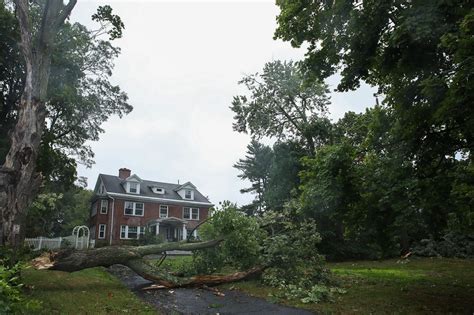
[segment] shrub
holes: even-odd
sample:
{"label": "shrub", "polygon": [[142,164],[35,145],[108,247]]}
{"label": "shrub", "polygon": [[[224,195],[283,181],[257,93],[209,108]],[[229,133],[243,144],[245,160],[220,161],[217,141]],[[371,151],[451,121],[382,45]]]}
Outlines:
{"label": "shrub", "polygon": [[195,251],[193,254],[194,265],[197,273],[211,273],[217,271],[225,265],[229,265],[238,269],[246,269],[260,264],[260,240],[264,238],[264,231],[261,230],[255,217],[246,216],[245,213],[238,211],[236,205],[229,202],[224,202],[221,209],[217,209],[214,214],[200,229],[200,236],[205,240],[215,239],[225,235],[225,239],[220,245],[210,249]]}
{"label": "shrub", "polygon": [[415,255],[427,257],[445,257],[468,258],[474,258],[474,235],[466,235],[454,232],[450,232],[443,236],[441,240],[425,239],[422,240],[414,246],[412,251]]}
{"label": "shrub", "polygon": [[193,255],[193,265],[196,273],[212,273],[218,271],[224,266],[231,266],[238,269],[247,269],[254,266],[266,267],[262,277],[263,282],[268,285],[279,288],[279,298],[296,298],[305,303],[317,302],[323,300],[330,300],[334,294],[343,292],[336,288],[328,270],[324,266],[324,257],[319,254],[317,249],[321,239],[316,227],[316,223],[312,219],[302,220],[296,209],[288,209],[283,212],[268,212],[261,218],[249,216],[242,212],[238,211],[234,204],[226,202],[200,230],[203,239],[208,240],[225,236],[225,240],[218,246],[210,249],[195,251]]}
{"label": "shrub", "polygon": [[0,314],[27,314],[39,310],[41,306],[40,302],[35,300],[29,299],[23,296],[22,291],[23,285],[20,280],[20,271],[26,267],[19,262],[10,268],[0,264]]}

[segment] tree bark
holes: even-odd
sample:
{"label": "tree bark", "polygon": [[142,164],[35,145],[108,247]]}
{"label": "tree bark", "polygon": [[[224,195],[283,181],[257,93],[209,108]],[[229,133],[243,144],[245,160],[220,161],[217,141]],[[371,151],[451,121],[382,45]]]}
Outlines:
{"label": "tree bark", "polygon": [[243,280],[244,279],[261,273],[263,269],[262,267],[255,267],[245,271],[237,272],[225,275],[200,275],[189,277],[178,277],[162,271],[147,263],[141,259],[133,259],[124,264],[141,276],[146,279],[168,288],[179,287],[186,287],[201,286],[205,285],[210,286]]}
{"label": "tree bark", "polygon": [[[15,4],[21,37],[21,50],[25,60],[26,72],[25,85],[18,111],[18,121],[11,133],[11,145],[6,157],[4,165],[0,167],[0,210],[2,222],[1,244],[15,246],[21,245],[24,238],[24,228],[22,228],[25,216],[25,211],[37,194],[41,183],[41,174],[36,173],[36,164],[40,142],[44,127],[46,114],[45,101],[49,77],[51,58],[51,51],[56,34],[78,0],[71,0],[64,6],[62,0],[47,0],[44,5],[41,21],[37,33],[33,34],[34,27],[30,26],[29,5],[28,0],[16,0]],[[19,226],[19,234],[16,230],[15,226]]]}
{"label": "tree bark", "polygon": [[46,269],[72,272],[99,266],[108,267],[115,264],[121,264],[127,266],[141,276],[146,279],[168,288],[177,287],[204,286],[205,285],[210,286],[229,282],[238,281],[263,272],[263,267],[255,267],[245,271],[232,273],[227,275],[200,275],[189,277],[179,277],[163,271],[156,266],[150,264],[142,257],[151,254],[158,254],[170,250],[195,250],[213,247],[218,245],[224,239],[216,239],[211,241],[191,243],[186,241],[134,247],[128,246],[112,246],[94,249],[77,251],[69,249],[57,252],[47,253],[33,260],[32,265],[37,269]]}

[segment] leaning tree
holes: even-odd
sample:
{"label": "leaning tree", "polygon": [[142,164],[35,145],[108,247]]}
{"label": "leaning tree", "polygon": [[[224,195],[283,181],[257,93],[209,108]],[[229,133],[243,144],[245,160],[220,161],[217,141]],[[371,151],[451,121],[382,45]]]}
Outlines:
{"label": "leaning tree", "polygon": [[15,7],[21,38],[21,51],[24,58],[26,73],[25,83],[18,110],[18,119],[16,125],[11,133],[11,145],[6,157],[4,165],[0,169],[0,207],[2,218],[2,241],[9,245],[16,245],[20,242],[22,233],[21,224],[25,216],[25,210],[32,201],[40,187],[41,175],[36,172],[36,164],[41,138],[45,124],[46,112],[45,100],[50,73],[51,53],[55,38],[60,28],[75,6],[77,0],[69,0],[66,5],[60,0],[46,0],[41,7],[42,11],[38,28],[34,27],[30,17],[30,5],[28,0],[15,0]]}
{"label": "leaning tree", "polygon": [[[15,7],[18,21],[16,25],[10,4],[2,2],[4,29],[10,32],[1,38],[9,40],[2,49],[10,68],[1,73],[0,84],[9,94],[5,97],[0,115],[3,135],[9,130],[11,141],[3,139],[0,151],[10,150],[7,154],[0,152],[0,159],[6,159],[0,170],[0,212],[1,216],[0,235],[0,244],[14,245],[20,244],[25,232],[24,224],[25,210],[37,194],[41,181],[56,172],[55,168],[64,173],[67,183],[71,182],[71,168],[75,173],[75,164],[69,156],[73,154],[87,164],[92,154],[84,142],[97,139],[102,130],[99,125],[112,114],[122,115],[130,112],[132,108],[127,102],[127,95],[109,82],[114,57],[121,51],[102,38],[106,33],[111,40],[121,37],[124,26],[119,16],[113,14],[110,6],[100,6],[92,17],[100,26],[95,30],[89,30],[77,23],[71,24],[65,21],[77,1],[71,0],[68,4],[55,0],[33,2],[15,1]],[[21,56],[16,45],[17,31],[21,40]]]}

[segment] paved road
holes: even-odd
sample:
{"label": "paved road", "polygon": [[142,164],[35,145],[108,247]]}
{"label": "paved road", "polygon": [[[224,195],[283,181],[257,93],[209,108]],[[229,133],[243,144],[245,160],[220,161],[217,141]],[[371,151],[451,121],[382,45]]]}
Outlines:
{"label": "paved road", "polygon": [[312,314],[310,311],[287,307],[271,303],[263,299],[249,296],[238,291],[223,291],[225,297],[220,297],[207,290],[185,288],[169,290],[156,290],[142,291],[141,288],[151,283],[136,274],[127,267],[119,265],[115,265],[109,268],[109,272],[116,276],[129,288],[141,298],[161,311],[167,314],[245,314],[300,315]]}

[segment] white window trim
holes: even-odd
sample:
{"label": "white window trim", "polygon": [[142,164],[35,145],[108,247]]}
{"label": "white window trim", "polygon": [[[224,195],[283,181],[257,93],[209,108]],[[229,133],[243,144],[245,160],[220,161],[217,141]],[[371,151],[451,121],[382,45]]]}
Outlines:
{"label": "white window trim", "polygon": [[[126,184],[127,190],[126,188],[127,193],[134,194],[140,194],[140,183],[138,182],[134,182],[135,181],[131,182],[127,182],[127,186]],[[137,185],[137,190],[136,192],[132,192],[130,191],[131,185],[132,183]]]}
{"label": "white window trim", "polygon": [[[127,216],[139,216],[143,217],[144,216],[145,208],[144,206],[145,204],[141,202],[128,201],[124,201],[124,215]],[[126,211],[126,203],[128,202],[133,204],[133,214],[127,214]],[[136,212],[136,204],[139,204],[137,203],[143,204],[142,213],[143,214],[139,215],[135,214]]]}
{"label": "white window trim", "polygon": [[153,193],[157,194],[161,194],[161,195],[165,194],[165,189],[161,187],[159,187],[153,186],[152,189]]}
{"label": "white window trim", "polygon": [[[140,239],[140,235],[144,234],[145,228],[146,227],[137,226],[137,238],[129,238],[128,235],[129,231],[129,226],[127,225],[120,225],[120,239],[127,240],[131,240]],[[125,227],[125,237],[122,237],[122,227]]]}
{"label": "white window trim", "polygon": [[[183,219],[190,220],[192,220],[199,221],[200,215],[200,210],[199,208],[191,207],[183,207],[183,211],[182,215]],[[189,216],[191,217],[187,218],[185,216],[185,208],[190,209]],[[197,210],[197,218],[195,219],[191,218],[194,216],[192,216],[193,210]]]}
{"label": "white window trim", "polygon": [[[106,224],[99,224],[98,237],[98,239],[105,239],[106,235]],[[101,232],[102,234],[101,227],[104,227],[103,234],[102,238],[101,236]]]}
{"label": "white window trim", "polygon": [[[107,214],[108,210],[108,200],[104,199],[102,199],[100,205],[100,214]],[[103,211],[104,201],[105,203],[105,212]]]}
{"label": "white window trim", "polygon": [[[184,190],[183,199],[188,200],[194,200],[194,191],[192,189],[186,188]],[[190,196],[188,199],[186,196],[186,192],[188,191],[190,192]]]}
{"label": "white window trim", "polygon": [[[168,218],[169,214],[169,206],[167,205],[160,205],[159,208],[159,218]],[[161,207],[166,207],[166,216],[164,217],[161,216]]]}

